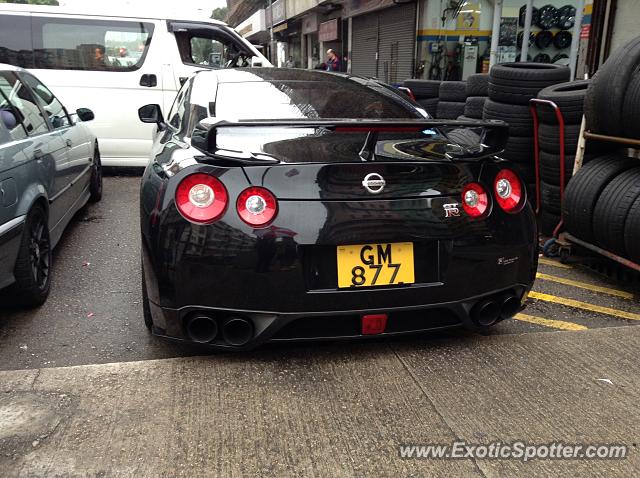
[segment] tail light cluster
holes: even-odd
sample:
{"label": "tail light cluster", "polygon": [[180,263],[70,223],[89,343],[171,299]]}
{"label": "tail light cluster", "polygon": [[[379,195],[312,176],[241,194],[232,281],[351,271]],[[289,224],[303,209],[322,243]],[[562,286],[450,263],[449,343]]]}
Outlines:
{"label": "tail light cluster", "polygon": [[[497,203],[502,210],[510,214],[518,213],[524,205],[525,197],[523,185],[516,174],[512,170],[504,169],[497,174],[493,183],[493,195]],[[490,204],[489,201],[489,194],[481,184],[477,183],[470,183],[463,189],[462,196],[462,202],[463,208],[468,216],[476,218],[481,217],[488,214]]]}
{"label": "tail light cluster", "polygon": [[[187,220],[201,224],[210,224],[219,219],[226,211],[229,201],[228,193],[224,185],[218,178],[202,173],[195,173],[184,178],[177,187],[175,197],[176,205],[179,211]],[[236,207],[239,217],[246,223],[254,227],[265,227],[275,219],[278,209],[277,200],[273,194],[265,188],[257,187],[249,187],[240,193],[236,202]]]}

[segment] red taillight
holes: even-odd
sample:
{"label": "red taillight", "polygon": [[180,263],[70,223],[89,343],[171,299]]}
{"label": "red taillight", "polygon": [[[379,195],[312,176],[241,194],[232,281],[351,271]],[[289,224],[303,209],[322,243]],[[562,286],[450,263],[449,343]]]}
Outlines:
{"label": "red taillight", "polygon": [[462,196],[462,204],[464,209],[468,216],[473,217],[479,217],[483,215],[487,212],[489,205],[489,198],[487,193],[481,185],[477,183],[470,183],[463,189]]}
{"label": "red taillight", "polygon": [[494,192],[497,203],[506,213],[516,213],[520,211],[524,203],[524,192],[522,184],[514,172],[507,169],[502,169],[497,175],[494,182]]}
{"label": "red taillight", "polygon": [[211,223],[221,217],[227,207],[228,199],[228,195],[226,189],[220,180],[215,177],[201,173],[197,173],[185,177],[178,186],[176,191],[175,198],[176,204],[179,211],[187,220],[198,223]]}
{"label": "red taillight", "polygon": [[277,213],[277,201],[274,195],[266,189],[259,187],[249,187],[240,193],[237,202],[237,210],[241,219],[248,224],[255,227],[262,227],[267,225],[273,221]]}

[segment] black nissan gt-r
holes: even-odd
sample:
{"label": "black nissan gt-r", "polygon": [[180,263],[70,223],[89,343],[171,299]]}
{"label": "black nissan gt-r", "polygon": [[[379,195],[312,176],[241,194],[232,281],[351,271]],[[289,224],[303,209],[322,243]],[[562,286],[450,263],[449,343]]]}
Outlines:
{"label": "black nissan gt-r", "polygon": [[151,161],[144,174],[141,187],[142,274],[145,324],[159,336],[243,351],[269,341],[375,337],[459,326],[481,330],[516,314],[524,305],[538,266],[535,218],[523,184],[508,162],[497,157],[506,140],[507,126],[500,122],[433,121],[418,105],[397,90],[375,80],[333,73],[287,69],[266,68],[202,71],[185,82],[165,120],[157,104],[140,108],[140,120],[157,124]]}

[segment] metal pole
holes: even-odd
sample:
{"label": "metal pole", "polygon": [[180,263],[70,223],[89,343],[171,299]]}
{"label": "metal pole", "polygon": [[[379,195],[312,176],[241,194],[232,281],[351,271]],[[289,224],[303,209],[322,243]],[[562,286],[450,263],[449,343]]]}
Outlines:
{"label": "metal pole", "polygon": [[268,0],[268,6],[270,17],[270,42],[269,46],[270,54],[270,58],[269,59],[272,64],[277,67],[278,66],[274,60],[274,50],[273,45],[274,45],[273,22],[272,0]]}
{"label": "metal pole", "polygon": [[493,5],[494,10],[493,15],[493,21],[491,42],[490,49],[490,68],[497,63],[497,57],[499,42],[499,38],[500,22],[502,15],[503,0],[494,0]]}
{"label": "metal pole", "polygon": [[573,34],[570,52],[570,56],[569,65],[571,69],[571,74],[570,79],[574,81],[575,77],[577,64],[577,57],[580,40],[581,24],[582,24],[584,5],[584,0],[578,0],[576,7],[575,24],[574,22]]}
{"label": "metal pole", "polygon": [[529,38],[531,31],[532,12],[533,6],[533,0],[527,0],[526,6],[525,25],[524,24],[523,39],[521,49],[520,62],[526,62],[528,53],[529,42]]}

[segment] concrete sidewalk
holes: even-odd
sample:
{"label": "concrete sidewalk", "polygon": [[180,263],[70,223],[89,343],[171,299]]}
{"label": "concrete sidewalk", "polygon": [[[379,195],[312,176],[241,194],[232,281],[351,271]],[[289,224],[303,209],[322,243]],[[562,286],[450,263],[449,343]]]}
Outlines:
{"label": "concrete sidewalk", "polygon": [[[585,331],[495,336],[468,336],[375,343],[266,348],[247,355],[227,355],[44,369],[0,372],[0,476],[366,476],[546,476],[637,475],[639,471],[640,389],[640,327],[619,327]],[[399,444],[451,443],[458,438],[473,443],[526,441],[537,444],[559,441],[566,443],[622,443],[630,446],[628,459],[584,461],[445,460],[399,459]]]}

